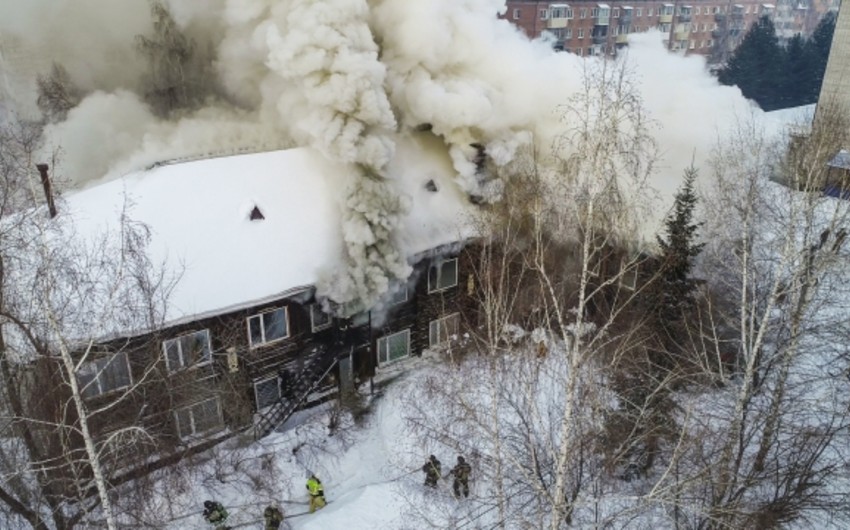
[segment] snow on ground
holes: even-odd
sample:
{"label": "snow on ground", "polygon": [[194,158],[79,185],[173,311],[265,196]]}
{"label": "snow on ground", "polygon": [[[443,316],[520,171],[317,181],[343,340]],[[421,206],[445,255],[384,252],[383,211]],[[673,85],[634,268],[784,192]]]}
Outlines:
{"label": "snow on ground", "polygon": [[[282,432],[276,432],[256,443],[244,439],[241,450],[237,439],[210,451],[208,456],[217,455],[223,461],[235,455],[254,469],[250,472],[264,473],[279,489],[278,497],[269,499],[266,492],[257,493],[232,477],[223,476],[223,482],[216,478],[216,470],[227,467],[208,462],[194,484],[180,495],[169,494],[175,516],[171,522],[163,525],[163,529],[207,529],[211,527],[201,518],[203,500],[214,499],[224,503],[230,514],[228,525],[246,524],[239,528],[259,528],[262,511],[269,503],[278,502],[289,516],[307,512],[306,475],[310,470],[322,480],[329,505],[312,515],[303,515],[287,520],[293,530],[311,530],[343,528],[347,530],[417,527],[404,519],[410,499],[422,495],[423,474],[418,470],[430,452],[405,429],[402,413],[404,398],[410,387],[434,360],[426,356],[401,362],[384,371],[376,380],[376,393],[368,399],[372,404],[362,426],[346,428],[344,434],[329,436],[326,425],[332,404],[299,413],[285,424]],[[441,481],[440,499],[449,499],[448,481]],[[274,456],[275,470],[260,470],[270,455]],[[444,462],[452,462],[455,455],[440,455]],[[159,491],[168,491],[168,485],[162,485]]]}

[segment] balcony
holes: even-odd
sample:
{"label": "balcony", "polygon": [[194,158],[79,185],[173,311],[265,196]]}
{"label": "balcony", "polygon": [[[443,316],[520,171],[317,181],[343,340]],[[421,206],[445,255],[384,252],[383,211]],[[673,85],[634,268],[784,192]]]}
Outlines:
{"label": "balcony", "polygon": [[616,44],[627,44],[628,42],[628,34],[620,33],[622,34],[617,35],[615,41]]}
{"label": "balcony", "polygon": [[711,32],[712,38],[717,39],[721,38],[724,34],[723,30],[719,29],[716,29]]}
{"label": "balcony", "polygon": [[621,26],[627,26],[631,24],[632,22],[632,16],[630,11],[621,15],[618,19],[618,24]]}
{"label": "balcony", "polygon": [[726,19],[726,14],[719,13],[715,13],[714,18],[716,23],[720,24],[725,23]]}
{"label": "balcony", "polygon": [[564,17],[559,18],[550,18],[547,22],[547,29],[558,29],[567,27],[569,19]]}
{"label": "balcony", "polygon": [[675,32],[674,36],[674,40],[679,41],[685,41],[689,40],[690,32],[685,30],[686,31],[679,31]]}
{"label": "balcony", "polygon": [[659,23],[663,24],[664,23],[672,23],[673,16],[672,13],[669,14],[663,13],[659,15]]}
{"label": "balcony", "polygon": [[680,13],[677,18],[677,22],[679,22],[686,23],[691,21],[692,17],[691,13]]}
{"label": "balcony", "polygon": [[607,35],[592,35],[591,40],[592,38],[592,42],[594,45],[598,45],[605,44],[607,41]]}

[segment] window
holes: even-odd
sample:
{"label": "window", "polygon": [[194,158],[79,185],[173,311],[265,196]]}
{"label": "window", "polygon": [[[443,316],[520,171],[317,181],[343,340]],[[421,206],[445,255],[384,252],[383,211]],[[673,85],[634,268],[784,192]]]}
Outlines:
{"label": "window", "polygon": [[564,31],[564,39],[571,39],[572,37],[572,29],[570,28],[565,28]]}
{"label": "window", "polygon": [[598,18],[600,13],[600,12],[599,8],[592,8],[591,11],[591,17],[594,18]]}
{"label": "window", "polygon": [[695,42],[694,40],[690,40],[689,47],[689,49],[695,49]]}
{"label": "window", "polygon": [[460,321],[459,312],[436,320],[431,321],[429,325],[429,346],[433,347],[447,344],[451,339],[459,334],[459,327]]}
{"label": "window", "polygon": [[642,8],[636,8],[635,11],[635,16],[637,17],[641,17],[642,15]]}
{"label": "window", "polygon": [[274,377],[258,381],[254,383],[254,388],[257,410],[261,410],[271,406],[280,401],[281,396],[280,379],[276,376]]}
{"label": "window", "polygon": [[516,20],[520,18],[521,16],[521,10],[517,8],[516,7],[513,11],[513,19]]}
{"label": "window", "polygon": [[378,339],[377,343],[378,363],[384,364],[410,356],[410,330],[404,330],[404,331],[386,336]]}
{"label": "window", "polygon": [[252,348],[289,337],[288,322],[288,309],[284,307],[254,315],[248,318],[248,328],[250,345]]}
{"label": "window", "polygon": [[584,37],[584,28],[578,28],[578,39],[583,39]]}
{"label": "window", "polygon": [[402,285],[393,292],[389,300],[389,305],[392,306],[398,305],[408,301],[408,289],[407,285]]}
{"label": "window", "polygon": [[131,386],[132,380],[126,352],[121,352],[86,363],[78,370],[77,377],[83,397],[89,398]]}
{"label": "window", "polygon": [[430,293],[447,289],[456,286],[458,282],[457,259],[451,259],[445,261],[434,263],[429,267],[428,282],[428,289]]}
{"label": "window", "polygon": [[587,15],[587,9],[585,8],[580,8],[580,19],[585,19]]}
{"label": "window", "polygon": [[650,17],[652,17],[654,15],[654,11],[653,8],[648,8],[647,12],[647,16]]}
{"label": "window", "polygon": [[209,362],[211,352],[209,330],[202,330],[195,332],[186,334],[163,342],[163,349],[168,370],[172,372],[195,365]]}
{"label": "window", "polygon": [[183,439],[204,434],[219,429],[223,426],[219,399],[215,397],[175,411],[175,416],[178,435]]}
{"label": "window", "polygon": [[614,26],[613,31],[613,35],[615,36],[619,35],[619,26]]}
{"label": "window", "polygon": [[548,18],[548,10],[546,9],[540,9],[539,11],[541,20],[547,20]]}
{"label": "window", "polygon": [[311,329],[313,333],[326,329],[332,325],[332,318],[330,314],[324,312],[320,304],[315,303],[310,305],[310,309]]}
{"label": "window", "polygon": [[619,8],[614,8],[613,11],[612,17],[614,18],[618,18],[620,16],[620,12]]}
{"label": "window", "polygon": [[745,8],[745,14],[749,14],[750,12],[750,7],[748,4]]}

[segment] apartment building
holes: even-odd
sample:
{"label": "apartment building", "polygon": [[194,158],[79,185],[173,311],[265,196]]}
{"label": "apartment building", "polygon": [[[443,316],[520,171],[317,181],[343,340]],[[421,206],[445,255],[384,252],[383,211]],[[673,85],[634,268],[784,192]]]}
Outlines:
{"label": "apartment building", "polygon": [[[522,28],[530,38],[538,38],[546,31],[555,37],[555,48],[584,56],[591,55],[616,54],[616,50],[627,45],[629,34],[657,30],[665,35],[664,43],[671,50],[687,54],[701,54],[713,62],[723,61],[740,42],[749,27],[763,15],[776,16],[778,5],[757,0],[740,0],[736,2],[709,0],[674,1],[610,0],[606,3],[583,0],[568,2],[529,0],[508,0],[506,13],[501,16]],[[794,33],[810,34],[823,12],[832,8],[832,0],[806,0],[802,3],[783,5],[783,28]]]}

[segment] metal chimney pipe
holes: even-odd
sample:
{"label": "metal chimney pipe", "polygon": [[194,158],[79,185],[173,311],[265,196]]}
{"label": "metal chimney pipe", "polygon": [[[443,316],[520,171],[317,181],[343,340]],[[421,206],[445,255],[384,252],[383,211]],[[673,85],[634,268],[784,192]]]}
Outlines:
{"label": "metal chimney pipe", "polygon": [[36,166],[41,176],[41,180],[46,198],[50,216],[50,218],[54,218],[57,214],[57,210],[55,204],[52,189],[48,173],[49,165],[41,163],[43,164],[37,164]]}

